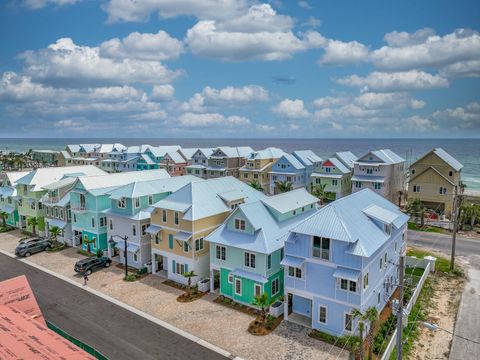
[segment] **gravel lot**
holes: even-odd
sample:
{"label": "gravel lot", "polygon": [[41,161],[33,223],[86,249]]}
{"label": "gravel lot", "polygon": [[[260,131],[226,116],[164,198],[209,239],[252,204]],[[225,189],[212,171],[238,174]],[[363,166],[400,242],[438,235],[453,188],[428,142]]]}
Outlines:
{"label": "gravel lot", "polygon": [[[229,351],[236,356],[247,359],[348,359],[348,352],[341,349],[308,337],[309,330],[298,325],[284,322],[273,332],[266,336],[256,337],[247,332],[248,325],[254,317],[212,302],[217,295],[209,294],[198,300],[191,303],[178,303],[175,298],[183,292],[164,284],[163,279],[154,275],[149,275],[135,282],[126,282],[122,280],[124,271],[116,266],[112,266],[107,269],[95,272],[89,276],[88,286],[152,315],[177,327]],[[73,269],[74,263],[85,256],[77,254],[77,248],[68,248],[59,252],[51,253],[43,252],[32,255],[28,260],[55,272],[73,279],[78,282],[83,282],[83,278],[75,273]],[[18,230],[0,234],[0,249],[13,253],[18,242],[23,236]]]}

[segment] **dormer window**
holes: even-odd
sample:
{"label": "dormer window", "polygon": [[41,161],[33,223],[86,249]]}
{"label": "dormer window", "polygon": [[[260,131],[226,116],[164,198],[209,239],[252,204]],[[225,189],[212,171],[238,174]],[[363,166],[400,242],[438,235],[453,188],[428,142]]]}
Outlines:
{"label": "dormer window", "polygon": [[126,208],[126,203],[125,198],[121,198],[121,199],[117,201],[117,207],[120,208]]}
{"label": "dormer window", "polygon": [[390,224],[384,224],[384,232],[389,235],[391,234],[392,229],[392,225]]}
{"label": "dormer window", "polygon": [[235,229],[237,230],[244,231],[245,229],[245,220],[241,219],[235,219]]}

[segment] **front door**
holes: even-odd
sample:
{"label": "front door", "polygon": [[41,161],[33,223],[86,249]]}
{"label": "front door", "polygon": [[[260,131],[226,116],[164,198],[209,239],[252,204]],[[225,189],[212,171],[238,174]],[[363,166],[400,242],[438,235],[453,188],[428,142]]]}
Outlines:
{"label": "front door", "polygon": [[164,266],[163,261],[163,256],[156,254],[157,260],[157,271],[159,271],[163,270]]}
{"label": "front door", "polygon": [[216,290],[220,288],[220,272],[217,270],[213,270],[214,286],[214,290]]}

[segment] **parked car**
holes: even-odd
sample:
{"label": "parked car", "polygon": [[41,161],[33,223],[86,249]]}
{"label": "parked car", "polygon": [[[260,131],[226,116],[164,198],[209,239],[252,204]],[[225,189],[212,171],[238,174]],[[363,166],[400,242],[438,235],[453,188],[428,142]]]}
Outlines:
{"label": "parked car", "polygon": [[30,256],[32,254],[46,250],[52,246],[50,240],[41,238],[32,239],[23,241],[17,246],[15,250],[15,254],[19,256],[26,257]]}
{"label": "parked car", "polygon": [[102,268],[108,267],[111,265],[112,261],[110,258],[106,257],[91,257],[93,258],[89,258],[80,260],[75,264],[74,269],[75,272],[83,274],[90,274],[95,270]]}

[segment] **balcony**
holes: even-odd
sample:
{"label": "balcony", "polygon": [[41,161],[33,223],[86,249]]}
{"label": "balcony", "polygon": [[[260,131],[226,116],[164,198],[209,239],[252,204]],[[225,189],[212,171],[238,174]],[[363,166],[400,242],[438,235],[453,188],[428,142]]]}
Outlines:
{"label": "balcony", "polygon": [[84,212],[88,209],[87,208],[85,203],[81,203],[77,204],[73,203],[72,205],[71,203],[71,210],[78,212]]}

